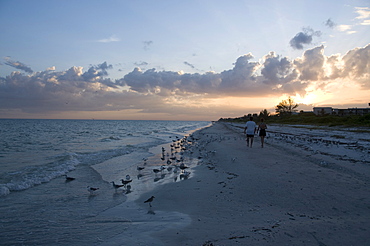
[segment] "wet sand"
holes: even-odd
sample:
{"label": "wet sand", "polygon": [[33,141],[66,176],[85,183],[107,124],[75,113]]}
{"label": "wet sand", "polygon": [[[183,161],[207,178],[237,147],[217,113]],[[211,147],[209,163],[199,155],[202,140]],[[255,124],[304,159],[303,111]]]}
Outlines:
{"label": "wet sand", "polygon": [[[320,160],[304,151],[281,143],[266,143],[264,148],[260,148],[260,138],[255,138],[253,148],[247,148],[242,131],[221,123],[217,123],[212,126],[196,132],[192,135],[198,140],[192,156],[200,160],[193,177],[183,181],[161,185],[154,190],[141,196],[136,202],[141,209],[153,212],[149,215],[153,226],[162,221],[166,214],[178,213],[177,222],[186,221],[179,226],[158,228],[151,233],[153,245],[325,245],[367,245],[369,241],[370,215],[370,167],[361,164],[361,173],[357,172],[356,163],[344,160],[332,159],[327,155],[325,161],[334,165],[320,165]],[[152,195],[156,196],[150,209],[148,203],[142,203]],[[190,216],[191,222],[186,218]]]}

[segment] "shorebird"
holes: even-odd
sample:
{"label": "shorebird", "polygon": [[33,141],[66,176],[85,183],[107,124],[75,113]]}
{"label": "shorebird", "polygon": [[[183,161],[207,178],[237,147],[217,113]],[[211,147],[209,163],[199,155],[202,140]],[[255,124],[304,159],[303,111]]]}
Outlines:
{"label": "shorebird", "polygon": [[127,180],[121,179],[122,184],[126,187],[127,184],[133,181],[131,180]]}
{"label": "shorebird", "polygon": [[120,188],[126,186],[124,184],[120,185],[114,183],[114,181],[110,182],[114,185],[113,186],[116,190]]}
{"label": "shorebird", "polygon": [[87,189],[90,193],[90,195],[93,195],[95,191],[97,191],[99,188],[87,186]]}
{"label": "shorebird", "polygon": [[181,170],[185,170],[187,167],[188,169],[187,165],[186,167],[184,163],[181,163],[179,167]]}
{"label": "shorebird", "polygon": [[150,207],[153,207],[151,205],[151,201],[152,203],[155,197],[153,196],[150,197],[150,198],[143,202],[145,203],[149,203]]}
{"label": "shorebird", "polygon": [[153,169],[153,172],[157,174],[158,173],[162,171],[158,169],[157,169]]}
{"label": "shorebird", "polygon": [[137,166],[137,170],[140,171],[146,168],[144,167]]}
{"label": "shorebird", "polygon": [[190,175],[190,172],[185,171],[184,173],[180,174],[180,180],[183,179],[188,179]]}
{"label": "shorebird", "polygon": [[131,189],[132,188],[131,185],[127,185],[126,190],[126,194],[128,194],[132,192]]}
{"label": "shorebird", "polygon": [[65,176],[66,180],[67,181],[71,181],[75,180],[75,178],[67,176],[68,175],[62,175]]}
{"label": "shorebird", "polygon": [[126,180],[130,180],[131,179],[130,175],[126,175]]}

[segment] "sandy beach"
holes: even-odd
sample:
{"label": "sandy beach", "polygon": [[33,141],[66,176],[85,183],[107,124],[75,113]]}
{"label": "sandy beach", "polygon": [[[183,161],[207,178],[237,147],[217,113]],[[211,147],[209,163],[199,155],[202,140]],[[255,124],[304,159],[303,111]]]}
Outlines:
{"label": "sandy beach", "polygon": [[[197,142],[193,149],[193,157],[199,159],[199,164],[192,172],[192,177],[181,182],[164,184],[135,200],[138,206],[149,212],[147,216],[154,227],[161,222],[166,214],[179,213],[181,217],[176,217],[176,221],[169,221],[166,227],[160,228],[150,235],[153,239],[153,245],[321,245],[369,245],[370,209],[370,190],[369,185],[370,177],[369,154],[368,149],[362,150],[359,162],[342,155],[318,154],[305,148],[297,147],[284,141],[267,139],[264,149],[260,147],[259,137],[255,138],[253,148],[247,148],[241,127],[217,122],[211,126],[195,132],[193,136]],[[150,207],[144,201],[152,196],[156,196]],[[181,220],[185,220],[180,227]]]}

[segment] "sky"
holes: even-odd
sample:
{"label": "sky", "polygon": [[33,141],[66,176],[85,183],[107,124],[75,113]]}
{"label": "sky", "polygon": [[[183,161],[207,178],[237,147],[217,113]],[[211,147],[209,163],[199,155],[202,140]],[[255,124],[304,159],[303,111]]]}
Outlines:
{"label": "sky", "polygon": [[364,108],[370,104],[370,0],[321,0],[299,1],[261,0],[257,1],[241,0],[180,0],[138,0],[134,1],[124,0],[0,0],[0,118],[82,119],[153,120],[217,120],[221,118],[238,117],[251,113],[258,113],[266,108],[272,114],[276,105],[289,97],[299,104],[298,110],[308,111],[317,106],[331,106],[337,108],[359,107]]}

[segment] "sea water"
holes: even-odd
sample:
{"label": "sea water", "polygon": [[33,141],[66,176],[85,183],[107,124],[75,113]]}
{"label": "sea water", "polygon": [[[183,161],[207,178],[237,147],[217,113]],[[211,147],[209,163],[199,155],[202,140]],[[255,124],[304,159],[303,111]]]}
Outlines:
{"label": "sea water", "polygon": [[[103,244],[132,227],[132,218],[128,220],[131,208],[122,209],[122,204],[132,202],[142,194],[165,182],[179,182],[178,174],[170,173],[155,175],[151,169],[163,164],[163,160],[153,161],[152,157],[160,154],[164,157],[164,149],[169,156],[169,144],[178,141],[197,129],[207,126],[211,122],[187,121],[121,121],[89,120],[22,120],[2,119],[0,125],[0,245],[90,245]],[[120,183],[128,174],[132,181],[129,188],[125,187],[115,190],[110,182]],[[101,215],[120,206],[120,215],[107,217]],[[87,186],[100,188],[91,194],[87,190]],[[76,179],[68,182],[63,174]],[[190,165],[195,163],[189,158],[186,163]],[[144,167],[141,171],[137,170],[137,166]]]}

